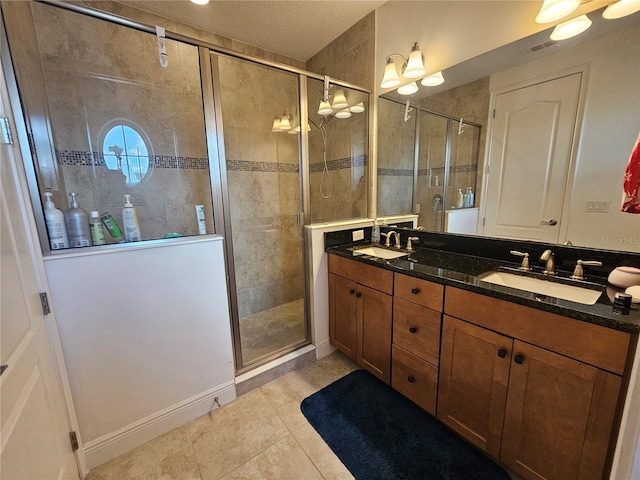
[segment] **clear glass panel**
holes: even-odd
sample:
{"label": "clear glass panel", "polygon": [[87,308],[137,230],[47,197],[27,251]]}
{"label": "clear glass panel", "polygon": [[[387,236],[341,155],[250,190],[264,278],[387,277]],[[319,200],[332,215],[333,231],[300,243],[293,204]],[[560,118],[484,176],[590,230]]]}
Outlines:
{"label": "clear glass panel", "polygon": [[228,193],[234,251],[235,276],[242,360],[242,367],[287,347],[306,341],[307,335],[305,320],[302,228],[297,222],[297,215],[302,209],[300,169],[299,111],[299,92],[297,75],[242,60],[219,55],[220,86],[226,160]]}
{"label": "clear glass panel", "polygon": [[418,220],[418,226],[430,231],[443,231],[443,213],[446,201],[450,201],[445,198],[449,189],[445,190],[445,168],[447,149],[447,137],[448,119],[437,115],[420,111],[418,176],[417,185],[417,198],[416,202],[420,204],[420,212]]}
{"label": "clear glass panel", "polygon": [[473,205],[463,201],[463,208],[469,208],[477,205],[476,199],[476,182],[477,174],[480,127],[464,124],[461,125],[457,122],[452,122],[450,168],[449,167],[450,177],[449,203],[453,206],[458,190],[462,191],[463,195],[466,194],[468,189],[473,193]]}
{"label": "clear glass panel", "polygon": [[380,97],[378,101],[378,147],[377,156],[378,160],[377,173],[378,184],[377,186],[378,194],[377,212],[378,216],[412,213],[414,178],[415,150],[415,127],[418,114],[414,108],[409,114],[409,119],[405,121],[405,105]]}
{"label": "clear glass panel", "polygon": [[[55,165],[38,164],[36,168],[41,192],[51,191],[56,206],[62,210],[69,208],[69,192],[75,192],[80,206],[88,212],[110,213],[121,227],[124,195],[129,193],[138,211],[142,240],[158,239],[170,235],[197,235],[199,231],[195,205],[204,205],[207,231],[214,232],[212,201],[197,47],[167,39],[168,65],[165,69],[159,64],[156,36],[40,3],[33,3],[33,10],[38,42],[40,61],[46,87],[55,155]],[[16,65],[17,70],[30,71],[35,65]],[[28,94],[28,85],[21,85],[22,94]],[[107,243],[115,241],[105,232]]]}
{"label": "clear glass panel", "polygon": [[327,115],[318,114],[319,106],[324,94],[324,82],[310,78],[308,83],[309,135],[311,222],[321,222],[352,218],[362,218],[367,216],[368,177],[368,139],[369,95],[355,90],[333,86],[330,89],[330,104],[341,89],[344,94],[348,106],[337,109]]}

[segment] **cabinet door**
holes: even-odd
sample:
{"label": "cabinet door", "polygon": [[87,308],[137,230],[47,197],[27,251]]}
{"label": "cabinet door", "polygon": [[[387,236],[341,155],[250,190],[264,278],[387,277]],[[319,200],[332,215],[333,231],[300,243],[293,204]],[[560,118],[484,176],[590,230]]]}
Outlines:
{"label": "cabinet door", "polygon": [[515,341],[504,427],[501,461],[525,478],[540,479],[601,479],[603,475],[621,382],[620,377],[580,362],[519,341]]}
{"label": "cabinet door", "polygon": [[438,400],[438,418],[479,448],[495,458],[499,457],[511,355],[512,339],[488,330],[444,315],[440,368],[440,374]]}
{"label": "cabinet door", "polygon": [[356,331],[357,321],[356,310],[357,306],[356,297],[357,284],[355,282],[334,274],[329,274],[329,318],[330,338],[331,344],[353,360],[356,360],[356,346],[357,340]]}
{"label": "cabinet door", "polygon": [[379,378],[388,384],[390,380],[392,313],[392,296],[361,285],[357,285],[357,316],[358,320],[357,337],[357,362]]}

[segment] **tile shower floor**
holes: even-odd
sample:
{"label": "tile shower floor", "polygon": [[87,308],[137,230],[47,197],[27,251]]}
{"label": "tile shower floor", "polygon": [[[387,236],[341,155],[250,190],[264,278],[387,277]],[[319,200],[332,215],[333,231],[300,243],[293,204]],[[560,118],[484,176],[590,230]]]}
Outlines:
{"label": "tile shower floor", "polygon": [[238,398],[231,403],[146,443],[127,453],[93,469],[86,480],[164,479],[169,480],[260,479],[271,480],[352,479],[353,477],[300,412],[300,402],[309,395],[356,369],[357,365],[340,353],[336,352],[268,383]]}
{"label": "tile shower floor", "polygon": [[239,320],[243,361],[245,365],[252,362],[281,348],[303,341],[306,335],[304,320],[304,301],[301,299],[250,315]]}

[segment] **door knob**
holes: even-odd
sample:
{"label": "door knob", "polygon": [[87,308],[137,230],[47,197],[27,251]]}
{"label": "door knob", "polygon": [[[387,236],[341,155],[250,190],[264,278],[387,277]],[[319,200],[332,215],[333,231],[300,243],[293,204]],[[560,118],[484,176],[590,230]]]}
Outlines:
{"label": "door knob", "polygon": [[548,220],[550,221],[540,221],[540,225],[547,225],[554,226],[558,224],[557,220],[553,219]]}

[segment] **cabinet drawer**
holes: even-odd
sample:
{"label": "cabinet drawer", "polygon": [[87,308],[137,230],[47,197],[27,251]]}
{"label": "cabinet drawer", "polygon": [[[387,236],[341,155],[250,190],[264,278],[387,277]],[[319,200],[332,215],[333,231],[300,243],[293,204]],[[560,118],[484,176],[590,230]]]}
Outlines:
{"label": "cabinet drawer", "polygon": [[389,294],[393,294],[393,272],[382,268],[362,263],[335,255],[328,254],[328,269],[330,273],[336,274],[385,293]]}
{"label": "cabinet drawer", "polygon": [[451,287],[447,287],[444,313],[541,347],[620,375],[624,372],[631,336],[627,333],[509,302]]}
{"label": "cabinet drawer", "polygon": [[436,413],[437,386],[438,372],[438,368],[396,346],[397,345],[393,345],[392,352],[392,387],[434,416]]}
{"label": "cabinet drawer", "polygon": [[394,295],[409,301],[432,309],[441,312],[443,305],[444,286],[424,280],[409,276],[396,273],[394,279],[395,283],[394,290]]}
{"label": "cabinet drawer", "polygon": [[407,351],[437,366],[439,362],[440,336],[441,326],[441,313],[412,303],[402,299],[394,298],[393,315],[393,343]]}

